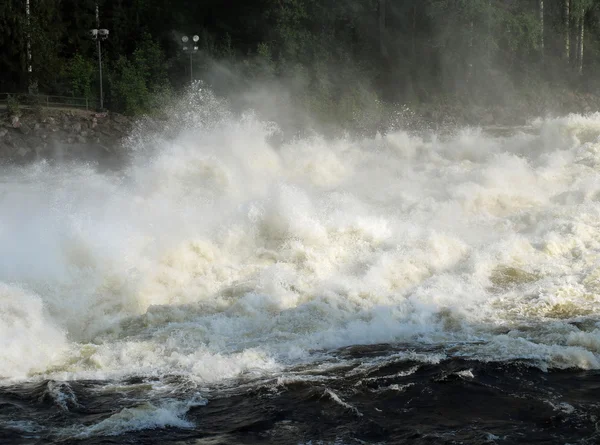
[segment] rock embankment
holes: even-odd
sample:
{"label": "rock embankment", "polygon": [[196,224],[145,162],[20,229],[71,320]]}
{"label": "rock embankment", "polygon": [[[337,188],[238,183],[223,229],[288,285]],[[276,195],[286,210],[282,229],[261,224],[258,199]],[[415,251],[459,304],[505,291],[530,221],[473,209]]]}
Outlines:
{"label": "rock embankment", "polygon": [[98,113],[81,110],[44,110],[24,110],[20,115],[0,114],[0,164],[25,164],[39,160],[59,161],[78,160],[82,161],[117,162],[125,155],[121,141],[129,132],[133,124],[132,120],[122,115],[111,113]]}
{"label": "rock embankment", "polygon": [[[167,139],[176,137],[179,132],[185,129],[186,119],[173,119],[171,114],[164,112],[158,116],[134,119],[114,113],[97,113],[83,110],[25,109],[17,116],[0,111],[0,164],[22,165],[41,160],[53,162],[70,161],[94,162],[111,167],[120,167],[130,154],[130,136],[150,136],[158,134]],[[367,131],[383,133],[400,129],[419,133],[434,131],[442,135],[463,126],[502,127],[524,126],[530,118],[573,113],[589,113],[600,110],[600,96],[564,91],[560,94],[546,94],[532,98],[512,101],[507,105],[481,106],[455,101],[421,104],[414,107],[406,106],[388,115]],[[287,139],[296,137],[303,132],[302,124],[275,135],[268,141],[278,146]],[[366,130],[359,126],[358,135]],[[198,118],[201,122],[204,116],[200,112]],[[334,135],[340,130],[334,126]]]}

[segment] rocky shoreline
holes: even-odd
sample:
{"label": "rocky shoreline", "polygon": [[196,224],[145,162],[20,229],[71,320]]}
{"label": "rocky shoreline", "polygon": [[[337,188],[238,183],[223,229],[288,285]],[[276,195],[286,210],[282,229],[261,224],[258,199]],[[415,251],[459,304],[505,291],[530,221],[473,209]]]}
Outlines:
{"label": "rocky shoreline", "polygon": [[129,133],[133,125],[133,119],[114,113],[99,113],[83,110],[67,110],[51,109],[35,110],[25,109],[18,115],[10,115],[7,111],[0,115],[0,164],[24,165],[38,160],[59,161],[68,161],[72,160],[83,161],[115,162],[126,154],[122,144],[123,138]]}
{"label": "rocky shoreline", "polygon": [[[169,123],[169,116],[137,119],[110,112],[102,113],[73,109],[43,109],[21,109],[18,116],[0,111],[0,165],[23,165],[42,160],[50,162],[78,161],[95,163],[108,168],[122,166],[130,153],[126,138],[133,132],[171,134],[180,127]],[[385,132],[401,128],[416,133],[433,131],[442,134],[460,127],[479,126],[486,128],[508,128],[526,125],[528,118],[552,115],[565,115],[571,113],[591,113],[600,109],[600,100],[596,96],[570,93],[551,98],[555,102],[547,103],[551,99],[546,98],[535,107],[524,102],[518,107],[480,107],[456,103],[425,104],[414,109],[404,108],[401,112],[388,116],[391,120],[377,123],[368,133]],[[275,136],[274,145],[278,147],[284,140],[297,136],[299,128],[295,128],[287,135],[287,131]]]}

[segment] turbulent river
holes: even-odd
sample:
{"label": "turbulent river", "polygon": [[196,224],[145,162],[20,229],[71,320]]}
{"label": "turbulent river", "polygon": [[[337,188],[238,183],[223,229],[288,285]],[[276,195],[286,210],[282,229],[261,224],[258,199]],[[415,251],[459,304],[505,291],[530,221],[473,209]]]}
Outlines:
{"label": "turbulent river", "polygon": [[213,104],[207,110],[172,117],[182,125],[169,137],[132,133],[133,160],[120,170],[99,171],[94,165],[39,163],[25,167],[0,167],[0,444],[52,443],[318,444],[598,443],[600,439],[600,114],[536,120],[529,127],[498,136],[480,129],[464,129],[444,138],[433,133],[416,136],[400,131],[365,139],[306,136],[275,146],[269,142],[273,127],[250,114],[237,117]]}

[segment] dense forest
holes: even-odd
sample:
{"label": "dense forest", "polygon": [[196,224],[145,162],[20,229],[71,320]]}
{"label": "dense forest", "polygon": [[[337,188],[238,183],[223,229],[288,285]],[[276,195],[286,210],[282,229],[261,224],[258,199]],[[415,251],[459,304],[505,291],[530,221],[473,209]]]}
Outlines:
{"label": "dense forest", "polygon": [[[499,104],[529,95],[550,95],[552,91],[595,91],[600,84],[600,0],[173,0],[1,0],[0,13],[0,92],[29,92],[97,98],[99,94],[97,47],[88,30],[98,27],[110,30],[110,36],[101,44],[105,105],[110,109],[132,114],[153,111],[161,97],[177,94],[192,78],[202,80],[221,93],[245,90],[252,82],[284,88],[290,100],[325,118],[344,119],[378,104],[417,104],[444,101],[469,101],[484,104]],[[198,51],[192,55],[193,70],[190,74],[190,55],[182,50],[181,36],[198,34]]]}

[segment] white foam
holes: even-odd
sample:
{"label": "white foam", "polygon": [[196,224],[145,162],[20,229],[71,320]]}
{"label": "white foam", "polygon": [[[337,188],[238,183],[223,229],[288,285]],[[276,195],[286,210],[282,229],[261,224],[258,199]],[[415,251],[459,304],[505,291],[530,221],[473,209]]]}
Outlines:
{"label": "white foam", "polygon": [[68,347],[64,332],[56,326],[45,311],[40,297],[15,286],[9,286],[0,282],[0,377],[16,377],[33,372],[44,372],[51,365],[60,361],[61,357]]}
{"label": "white foam", "polygon": [[[44,428],[35,422],[31,421],[14,421],[6,421],[3,426],[9,429],[17,430],[17,431],[31,434],[40,432]],[[29,436],[32,437],[39,438],[39,436]]]}
{"label": "white foam", "polygon": [[[535,121],[531,134],[518,133],[510,137],[493,137],[480,130],[466,130],[448,139],[412,137],[401,131],[371,140],[309,138],[288,142],[276,150],[267,141],[274,128],[251,114],[236,118],[204,90],[173,114],[173,128],[188,126],[171,142],[138,130],[131,138],[137,158],[124,172],[100,174],[85,166],[52,166],[44,164],[4,171],[0,201],[0,283],[0,304],[0,377],[105,378],[133,374],[181,373],[203,382],[281,371],[288,365],[307,362],[329,348],[390,342],[453,346],[454,353],[487,359],[534,359],[548,367],[600,368],[597,333],[580,332],[569,321],[599,315],[600,251],[600,114]],[[551,331],[529,327],[551,325]],[[497,336],[511,329],[515,336]]]}
{"label": "white foam", "polygon": [[387,387],[382,388],[379,390],[385,390],[385,389],[393,391],[402,392],[414,385],[414,383],[410,383],[406,384],[394,384],[390,385]]}
{"label": "white foam", "polygon": [[332,390],[327,388],[323,394],[329,396],[329,398],[339,405],[355,413],[358,417],[362,417],[363,415],[356,407],[346,402],[337,394]]}
{"label": "white foam", "polygon": [[[199,397],[189,401],[171,400],[166,400],[157,405],[147,402],[138,406],[123,409],[98,423],[84,428],[73,436],[81,439],[82,438],[93,436],[113,436],[120,435],[127,432],[148,429],[163,429],[169,427],[184,428],[191,428],[195,425],[190,421],[185,419],[185,415],[191,407],[203,406],[206,404],[206,400]],[[72,432],[68,431],[67,435],[71,436]]]}
{"label": "white foam", "polygon": [[78,401],[76,395],[69,384],[65,382],[61,382],[49,381],[47,384],[47,388],[44,392],[44,396],[49,396],[53,400],[54,404],[64,411],[68,411],[72,407],[78,407],[80,406]]}
{"label": "white foam", "polygon": [[567,415],[572,414],[576,411],[574,407],[566,402],[562,402],[554,403],[550,401],[546,401],[547,404],[551,406],[554,410],[562,413]]}
{"label": "white foam", "polygon": [[459,376],[466,379],[472,379],[475,377],[471,369],[466,369],[468,370],[463,370],[456,373]]}

